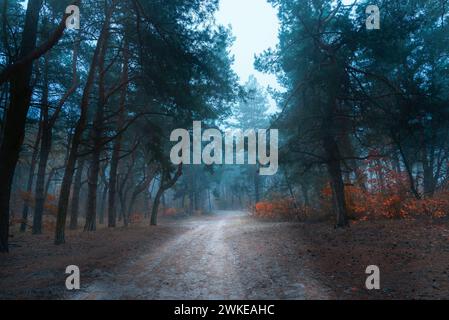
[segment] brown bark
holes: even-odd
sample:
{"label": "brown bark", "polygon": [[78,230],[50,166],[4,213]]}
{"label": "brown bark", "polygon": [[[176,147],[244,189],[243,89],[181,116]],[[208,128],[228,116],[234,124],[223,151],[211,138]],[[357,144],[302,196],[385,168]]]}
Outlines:
{"label": "brown bark", "polygon": [[329,137],[324,141],[324,148],[327,154],[328,158],[327,166],[329,175],[330,176],[331,186],[333,193],[333,198],[335,206],[337,216],[336,223],[336,228],[348,227],[347,208],[345,196],[345,188],[342,174],[339,151],[338,146],[336,142],[333,138]]}
{"label": "brown bark", "polygon": [[130,217],[134,208],[134,206],[138,196],[144,192],[147,191],[151,183],[155,177],[157,169],[156,167],[153,167],[147,170],[145,179],[138,185],[137,185],[132,194],[128,209],[128,214],[127,212],[128,217]]}
{"label": "brown bark", "polygon": [[409,179],[410,189],[415,198],[419,200],[421,199],[421,196],[418,190],[417,185],[417,184],[413,175],[413,170],[412,165],[409,161],[408,158],[403,149],[400,141],[398,137],[394,134],[394,141],[396,144],[405,167],[408,178]]}
{"label": "brown bark", "polygon": [[104,115],[106,102],[107,102],[105,84],[105,60],[107,51],[109,34],[109,30],[107,27],[105,34],[98,61],[99,86],[98,99],[96,114],[91,134],[91,139],[93,143],[93,147],[88,178],[88,195],[86,209],[86,222],[84,227],[84,231],[96,231],[97,204],[97,196],[100,167],[100,160],[103,144],[102,138],[103,138]]}
{"label": "brown bark", "polygon": [[322,127],[323,137],[322,141],[326,159],[326,164],[330,180],[330,181],[336,213],[336,228],[344,228],[349,226],[347,206],[345,194],[345,187],[341,165],[341,155],[340,150],[332,129],[333,128],[332,124],[334,121],[334,112],[335,104],[332,103],[330,109],[326,111],[326,115]]}
{"label": "brown bark", "polygon": [[160,202],[161,198],[165,191],[162,187],[160,187],[154,199],[151,216],[151,226],[157,226],[158,210],[159,210]]}
{"label": "brown bark", "polygon": [[[1,183],[0,188],[0,252],[8,252],[9,229],[10,209],[9,204],[14,173],[18,160],[21,147],[24,139],[26,119],[30,104],[32,89],[30,83],[33,69],[33,65],[30,61],[17,71],[11,74],[10,95],[10,105],[6,113],[2,142],[0,148],[0,179]],[[24,29],[22,35],[22,41],[20,51],[19,59],[23,59],[33,52],[36,46],[37,34],[39,18],[39,13],[42,6],[42,0],[30,0],[28,3]]]}
{"label": "brown bark", "polygon": [[75,92],[78,85],[77,66],[79,47],[79,41],[75,41],[72,60],[72,70],[73,74],[71,87],[67,90],[61,99],[58,103],[52,116],[50,118],[49,109],[48,94],[49,53],[45,56],[44,79],[44,93],[42,101],[42,112],[43,116],[42,125],[42,135],[40,153],[40,158],[37,177],[36,188],[36,201],[33,228],[33,234],[42,234],[42,219],[47,193],[47,188],[45,188],[45,178],[47,165],[52,146],[53,129],[61,111],[68,98]]}
{"label": "brown bark", "polygon": [[[117,181],[118,167],[120,159],[120,155],[122,140],[122,133],[120,133],[125,124],[125,109],[127,93],[127,85],[122,88],[120,100],[119,110],[117,122],[116,127],[116,131],[119,132],[114,143],[113,151],[112,155],[109,185],[108,212],[108,227],[115,228],[117,220],[116,207]],[[122,83],[128,83],[129,77],[129,57],[127,44],[127,40],[125,38],[124,52],[123,50],[124,58],[122,76]]]}
{"label": "brown bark", "polygon": [[78,155],[78,151],[87,122],[87,114],[89,102],[89,97],[94,83],[100,49],[104,44],[106,34],[109,28],[110,18],[112,14],[112,10],[110,10],[105,19],[90,67],[87,80],[83,92],[80,108],[81,113],[73,137],[62,183],[61,188],[58,206],[57,222],[55,236],[55,244],[59,245],[65,243],[65,230],[70,193],[76,162]]}
{"label": "brown bark", "polygon": [[154,200],[151,217],[151,226],[157,226],[157,222],[159,206],[160,205],[161,197],[164,195],[165,191],[173,187],[182,175],[183,174],[182,167],[182,163],[178,168],[176,173],[172,178],[170,175],[169,168],[163,166],[161,176],[161,180],[159,189]]}
{"label": "brown bark", "polygon": [[34,235],[42,234],[42,221],[46,196],[45,193],[45,180],[47,163],[48,161],[52,143],[52,129],[49,125],[49,109],[48,92],[49,88],[48,73],[49,72],[48,55],[45,59],[44,68],[44,86],[41,107],[41,111],[43,116],[41,145],[40,150],[39,161],[36,185],[35,209],[33,219],[33,229],[32,231]]}

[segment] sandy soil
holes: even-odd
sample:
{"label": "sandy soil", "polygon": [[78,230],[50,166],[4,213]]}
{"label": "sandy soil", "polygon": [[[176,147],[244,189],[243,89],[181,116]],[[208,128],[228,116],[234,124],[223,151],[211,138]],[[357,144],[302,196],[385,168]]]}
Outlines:
{"label": "sandy soil", "polygon": [[[347,230],[337,231],[327,224],[306,224],[255,220],[241,212],[220,212],[212,217],[166,222],[155,228],[143,225],[115,230],[100,230],[95,233],[70,232],[67,245],[54,247],[50,234],[37,237],[22,234],[13,239],[12,253],[0,256],[0,299],[229,299],[412,299],[449,298],[449,225],[417,221],[364,222],[356,224]],[[81,270],[81,290],[73,293],[65,290],[65,268],[69,265],[78,265]],[[366,277],[364,273],[367,266],[372,264],[380,266],[382,290],[369,292],[364,288]]]}

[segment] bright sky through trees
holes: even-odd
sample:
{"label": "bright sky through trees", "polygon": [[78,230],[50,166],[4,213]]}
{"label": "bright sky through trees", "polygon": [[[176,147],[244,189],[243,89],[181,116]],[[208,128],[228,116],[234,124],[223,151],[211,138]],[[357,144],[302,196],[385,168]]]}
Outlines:
{"label": "bright sky through trees", "polygon": [[221,0],[219,12],[217,14],[217,21],[222,24],[231,26],[236,40],[231,52],[235,57],[234,69],[239,76],[242,83],[246,82],[251,74],[255,75],[259,82],[264,86],[270,86],[276,88],[280,87],[274,75],[267,75],[259,72],[254,69],[254,56],[261,53],[268,48],[277,46],[278,40],[279,21],[277,17],[277,11],[265,0]]}

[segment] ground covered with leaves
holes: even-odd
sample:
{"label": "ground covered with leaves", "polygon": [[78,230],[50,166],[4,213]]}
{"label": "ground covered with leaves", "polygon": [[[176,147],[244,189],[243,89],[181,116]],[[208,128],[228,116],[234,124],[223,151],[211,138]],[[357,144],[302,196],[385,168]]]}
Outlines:
{"label": "ground covered with leaves", "polygon": [[[330,223],[304,223],[278,222],[256,219],[240,212],[222,212],[214,216],[174,221],[165,221],[155,228],[148,227],[146,222],[126,228],[114,230],[101,229],[95,233],[70,232],[65,246],[53,246],[51,234],[37,236],[15,234],[10,254],[0,256],[0,299],[261,299],[443,299],[449,297],[449,223],[443,220],[404,220],[366,221],[354,223],[347,230],[335,230]],[[78,265],[81,270],[81,290],[76,292],[65,291],[65,268],[69,265]],[[381,271],[381,290],[369,291],[365,289],[366,269],[370,265],[377,265]]]}

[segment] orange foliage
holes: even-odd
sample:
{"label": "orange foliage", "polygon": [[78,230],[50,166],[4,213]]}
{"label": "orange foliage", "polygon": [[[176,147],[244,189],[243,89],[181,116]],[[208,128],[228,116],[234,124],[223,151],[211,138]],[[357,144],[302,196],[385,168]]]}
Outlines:
{"label": "orange foliage", "polygon": [[[57,204],[57,199],[56,195],[48,194],[44,206],[44,215],[42,218],[42,227],[45,232],[54,232],[56,226]],[[29,207],[33,210],[35,207],[35,194],[31,192],[22,191],[20,195],[23,201],[28,204]],[[18,224],[22,223],[22,219],[13,219],[11,223],[14,224]]]}
{"label": "orange foliage", "polygon": [[404,214],[413,215],[417,215],[422,214],[436,218],[442,218],[448,215],[449,211],[449,191],[438,192],[434,197],[420,200],[412,199],[407,200],[404,204],[402,210]]}
{"label": "orange foliage", "polygon": [[282,198],[271,201],[266,201],[257,203],[253,209],[253,215],[258,218],[271,219],[287,219],[298,218],[300,213],[306,214],[307,209],[305,208],[302,210],[295,208],[294,200],[289,198]]}
{"label": "orange foliage", "polygon": [[180,212],[180,210],[175,208],[167,208],[163,211],[162,215],[166,217],[173,217],[177,216]]}
{"label": "orange foliage", "polygon": [[[424,215],[439,218],[446,216],[449,212],[449,192],[447,191],[437,193],[432,198],[417,199],[410,193],[408,179],[406,175],[385,168],[380,165],[371,167],[368,171],[372,176],[376,176],[375,173],[382,171],[382,181],[378,178],[373,178],[366,181],[369,187],[369,191],[359,186],[346,186],[345,191],[346,200],[349,213],[353,218],[361,220],[385,218],[390,219],[399,219],[410,218]],[[332,191],[329,185],[322,192],[324,200],[323,206],[327,209],[331,209]]]}
{"label": "orange foliage", "polygon": [[[48,193],[44,206],[44,214],[47,214],[52,216],[56,216],[57,212],[57,203],[58,199],[55,195],[49,194]],[[22,191],[21,193],[21,197],[24,202],[27,203],[30,208],[35,208],[35,194],[31,192]]]}

